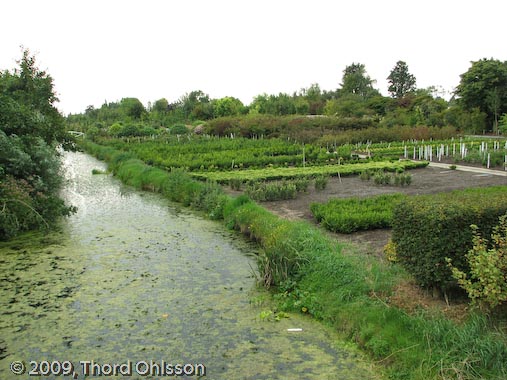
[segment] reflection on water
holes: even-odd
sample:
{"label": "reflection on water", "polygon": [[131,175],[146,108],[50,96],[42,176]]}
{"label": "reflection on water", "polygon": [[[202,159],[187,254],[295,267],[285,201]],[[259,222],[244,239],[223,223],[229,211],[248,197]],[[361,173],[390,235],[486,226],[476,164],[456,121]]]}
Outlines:
{"label": "reflection on water", "polygon": [[[255,292],[253,248],[217,223],[203,219],[168,202],[155,194],[137,192],[123,186],[109,175],[91,175],[92,168],[105,169],[104,164],[82,153],[65,153],[68,183],[64,195],[79,210],[65,224],[63,233],[3,243],[0,247],[0,379],[29,378],[27,374],[15,377],[8,368],[13,360],[70,360],[79,366],[79,361],[94,360],[99,363],[124,363],[128,361],[166,361],[170,363],[203,363],[207,369],[206,379],[365,379],[373,376],[356,354],[335,345],[332,334],[317,323],[298,315],[276,322],[263,321],[258,315],[264,308],[251,302]],[[287,332],[293,327],[302,328],[303,332]]]}

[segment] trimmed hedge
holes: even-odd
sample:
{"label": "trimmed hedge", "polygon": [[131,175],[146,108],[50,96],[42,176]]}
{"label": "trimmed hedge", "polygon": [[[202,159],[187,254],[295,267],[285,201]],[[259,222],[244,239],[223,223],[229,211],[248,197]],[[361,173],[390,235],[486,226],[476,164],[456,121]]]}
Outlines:
{"label": "trimmed hedge", "polygon": [[328,230],[335,232],[346,233],[350,233],[362,230],[367,230],[391,227],[394,206],[397,202],[405,197],[405,195],[396,193],[366,198],[331,199],[326,203],[312,203],[310,207],[312,213],[319,223]]}
{"label": "trimmed hedge", "polygon": [[438,288],[445,291],[456,287],[456,282],[452,277],[451,271],[446,262],[446,258],[450,258],[454,266],[468,274],[469,269],[466,265],[465,255],[472,247],[472,230],[469,225],[475,224],[479,227],[479,231],[482,236],[490,236],[493,228],[498,222],[498,218],[507,212],[507,186],[496,186],[498,187],[470,189],[439,194],[408,197],[403,200],[394,208],[392,240],[396,244],[398,261],[414,276],[421,286]]}

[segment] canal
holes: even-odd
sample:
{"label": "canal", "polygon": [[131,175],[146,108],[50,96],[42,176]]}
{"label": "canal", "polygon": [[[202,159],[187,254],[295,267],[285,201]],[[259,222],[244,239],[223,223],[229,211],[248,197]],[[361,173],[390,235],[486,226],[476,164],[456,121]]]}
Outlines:
{"label": "canal", "polygon": [[[105,164],[85,154],[66,152],[63,157],[67,181],[63,196],[79,211],[67,219],[60,233],[27,235],[22,238],[0,244],[0,379],[30,379],[28,372],[36,366],[47,375],[41,378],[54,379],[73,378],[57,374],[72,365],[75,378],[84,379],[85,362],[94,362],[96,371],[89,378],[107,378],[117,363],[116,375],[108,378],[151,379],[168,378],[167,371],[157,374],[152,371],[170,364],[204,364],[206,379],[363,379],[376,378],[371,367],[352,348],[344,347],[330,329],[303,315],[289,315],[274,319],[266,292],[256,288],[256,248],[219,223],[208,220],[155,194],[136,191],[123,185],[111,175],[92,175],[92,169],[106,170]],[[18,361],[24,362],[26,373],[14,376],[11,366],[19,367]],[[117,372],[130,366],[131,374]],[[201,378],[199,373],[182,378]],[[152,370],[142,370],[147,365],[153,365]]]}

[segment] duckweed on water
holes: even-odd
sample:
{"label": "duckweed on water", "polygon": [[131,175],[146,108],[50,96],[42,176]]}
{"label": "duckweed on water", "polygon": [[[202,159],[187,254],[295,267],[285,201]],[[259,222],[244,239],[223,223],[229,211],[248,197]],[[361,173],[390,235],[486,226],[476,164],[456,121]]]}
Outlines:
{"label": "duckweed on water", "polygon": [[[93,360],[103,363],[123,363],[128,360],[165,360],[169,362],[202,363],[206,365],[208,379],[341,379],[374,378],[369,368],[354,351],[335,345],[336,339],[332,332],[308,318],[290,314],[276,322],[262,322],[257,316],[267,305],[250,301],[259,297],[252,272],[254,248],[217,224],[175,207],[157,195],[133,192],[109,176],[92,176],[91,169],[102,164],[80,153],[69,153],[65,156],[69,180],[65,194],[78,208],[78,212],[69,219],[61,233],[53,235],[33,235],[0,245],[0,340],[0,379],[10,379],[9,363],[15,360],[70,360],[77,364],[80,360]],[[301,333],[288,333],[287,328],[302,327]]]}

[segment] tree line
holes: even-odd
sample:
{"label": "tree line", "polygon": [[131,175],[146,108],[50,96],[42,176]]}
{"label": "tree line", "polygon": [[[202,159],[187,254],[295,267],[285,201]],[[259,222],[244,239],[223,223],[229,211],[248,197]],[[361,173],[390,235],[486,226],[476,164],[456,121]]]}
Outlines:
{"label": "tree line", "polygon": [[317,83],[293,93],[259,94],[248,106],[233,96],[213,99],[201,90],[190,91],[171,103],[163,97],[145,107],[138,98],[124,98],[120,101],[105,102],[99,109],[89,105],[83,114],[68,115],[67,120],[70,129],[86,131],[90,128],[92,134],[111,130],[111,135],[150,135],[162,128],[176,127],[175,131],[184,132],[182,125],[203,123],[208,120],[233,116],[266,115],[321,115],[342,118],[371,119],[381,127],[404,126],[451,126],[466,133],[507,133],[507,63],[491,58],[472,62],[468,71],[464,73],[450,100],[445,100],[436,87],[422,89],[417,87],[415,77],[409,70],[407,63],[401,60],[397,62],[387,77],[389,85],[388,90],[390,96],[384,96],[374,87],[375,81],[368,74],[364,64],[353,63],[344,69],[341,82],[338,88],[330,91],[322,90]]}

